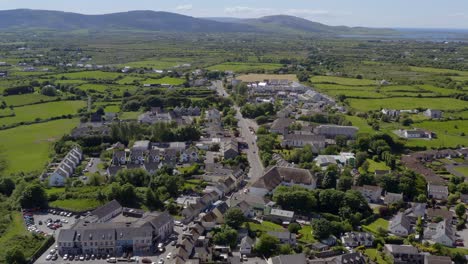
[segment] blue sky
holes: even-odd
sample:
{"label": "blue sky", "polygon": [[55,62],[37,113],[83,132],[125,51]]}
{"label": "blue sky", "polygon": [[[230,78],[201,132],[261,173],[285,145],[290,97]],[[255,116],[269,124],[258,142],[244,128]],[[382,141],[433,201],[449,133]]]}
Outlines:
{"label": "blue sky", "polygon": [[151,10],[175,12],[198,17],[238,17],[247,18],[278,14],[288,14],[331,25],[365,26],[374,27],[414,27],[437,28],[468,28],[468,0],[291,0],[287,1],[283,0],[173,0],[169,1],[165,0],[73,0],[0,0],[0,10],[24,8],[68,11],[89,14],[98,14],[134,10]]}

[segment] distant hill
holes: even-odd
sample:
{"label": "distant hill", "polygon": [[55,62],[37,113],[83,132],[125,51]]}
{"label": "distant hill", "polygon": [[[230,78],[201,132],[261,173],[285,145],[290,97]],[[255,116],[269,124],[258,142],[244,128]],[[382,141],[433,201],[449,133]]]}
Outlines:
{"label": "distant hill", "polygon": [[87,15],[57,11],[18,9],[0,11],[0,30],[15,29],[31,29],[72,30],[86,29],[103,31],[110,30],[139,30],[173,32],[248,32],[306,34],[374,34],[393,33],[393,30],[363,28],[356,28],[341,26],[330,26],[296,17],[283,15],[268,16],[256,19],[222,18],[198,18],[167,12],[145,11],[133,11],[99,15]]}

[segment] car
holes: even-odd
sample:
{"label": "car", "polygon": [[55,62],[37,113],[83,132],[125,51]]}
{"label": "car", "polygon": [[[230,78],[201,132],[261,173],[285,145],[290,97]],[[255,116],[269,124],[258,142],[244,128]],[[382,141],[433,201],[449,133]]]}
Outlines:
{"label": "car", "polygon": [[78,214],[77,214],[75,217],[75,219],[78,219],[82,216]]}
{"label": "car", "polygon": [[159,259],[158,264],[164,264],[164,260],[163,259]]}
{"label": "car", "polygon": [[47,260],[51,260],[52,259],[52,255],[48,254],[50,255],[47,255],[45,259]]}
{"label": "car", "polygon": [[74,255],[70,255],[68,259],[72,261],[76,258],[75,257]]}
{"label": "car", "polygon": [[108,258],[107,261],[109,263],[116,263],[117,261],[118,260],[114,257],[110,257],[112,258]]}
{"label": "car", "polygon": [[64,223],[68,223],[68,220],[64,219],[61,219],[61,222]]}
{"label": "car", "polygon": [[242,255],[242,261],[246,262],[247,260],[248,262],[248,259],[246,255]]}
{"label": "car", "polygon": [[85,260],[90,260],[91,256],[87,254],[85,256]]}
{"label": "car", "polygon": [[464,247],[464,245],[463,241],[456,241],[455,244],[455,246],[462,247]]}
{"label": "car", "polygon": [[39,221],[38,224],[41,225],[44,223],[41,221]]}
{"label": "car", "polygon": [[63,260],[68,260],[68,254],[66,254],[63,256]]}
{"label": "car", "polygon": [[172,256],[172,252],[168,252],[170,253],[165,257],[168,259],[170,259]]}
{"label": "car", "polygon": [[55,254],[56,253],[56,249],[55,248],[50,250],[50,254]]}
{"label": "car", "polygon": [[67,217],[70,217],[74,214],[70,212],[70,213],[67,214]]}
{"label": "car", "polygon": [[85,256],[81,255],[80,255],[79,259],[80,261],[84,261],[85,260]]}
{"label": "car", "polygon": [[53,262],[54,261],[58,259],[58,254],[54,254],[52,257]]}
{"label": "car", "polygon": [[177,242],[176,240],[175,240],[171,242],[171,246],[176,246]]}

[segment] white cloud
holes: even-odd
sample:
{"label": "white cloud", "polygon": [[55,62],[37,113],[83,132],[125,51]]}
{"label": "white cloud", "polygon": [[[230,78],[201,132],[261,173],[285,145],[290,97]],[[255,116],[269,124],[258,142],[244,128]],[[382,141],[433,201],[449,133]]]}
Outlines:
{"label": "white cloud", "polygon": [[312,18],[322,16],[330,16],[334,15],[328,10],[316,9],[283,9],[263,8],[259,8],[243,6],[235,6],[233,7],[229,7],[225,8],[224,12],[229,15],[243,17],[256,17],[272,15],[277,15],[282,14],[302,17],[307,18]]}
{"label": "white cloud", "polygon": [[193,9],[193,5],[191,4],[185,4],[181,5],[176,6],[175,10],[176,9],[178,11],[189,11]]}

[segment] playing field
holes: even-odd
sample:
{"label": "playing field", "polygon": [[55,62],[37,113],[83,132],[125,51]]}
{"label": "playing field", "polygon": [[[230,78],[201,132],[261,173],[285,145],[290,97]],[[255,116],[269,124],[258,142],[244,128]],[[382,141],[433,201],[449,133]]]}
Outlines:
{"label": "playing field", "polygon": [[40,119],[46,119],[54,117],[59,117],[63,115],[76,114],[78,109],[82,108],[87,104],[83,101],[60,101],[56,102],[52,102],[40,104],[31,105],[20,107],[14,108],[15,116],[13,117],[6,117],[0,119],[0,125],[9,125],[18,123],[23,122],[32,122],[39,118]]}
{"label": "playing field", "polygon": [[241,75],[235,78],[245,82],[260,82],[260,81],[276,79],[281,80],[298,81],[297,76],[294,74],[249,74],[245,75]]}
{"label": "playing field", "polygon": [[44,123],[28,125],[0,131],[0,152],[7,158],[7,166],[6,173],[12,173],[37,171],[41,171],[49,159],[52,144],[62,136],[69,133],[78,123],[79,119],[65,119],[61,120],[57,120]]}

